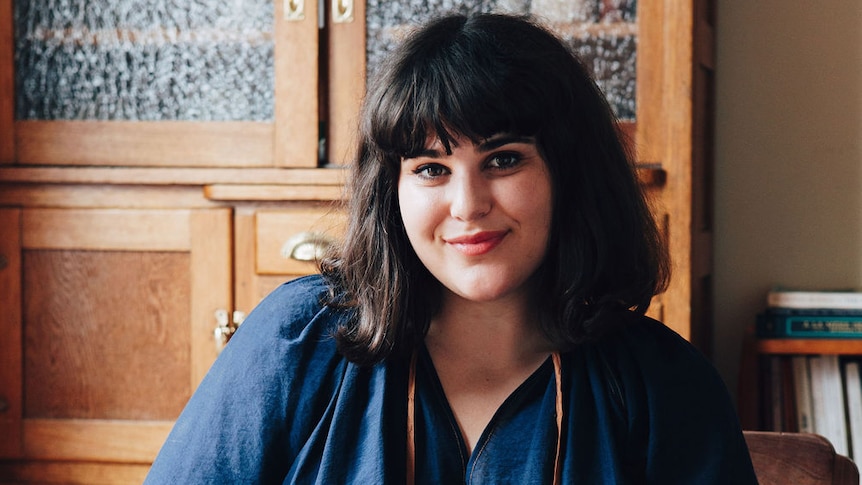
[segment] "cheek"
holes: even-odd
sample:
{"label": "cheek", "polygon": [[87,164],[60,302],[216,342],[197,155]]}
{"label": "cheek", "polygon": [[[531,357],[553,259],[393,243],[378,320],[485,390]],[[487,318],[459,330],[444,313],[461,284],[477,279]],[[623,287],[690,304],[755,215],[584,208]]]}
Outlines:
{"label": "cheek", "polygon": [[553,221],[553,201],[552,190],[549,183],[541,183],[533,186],[531,191],[527,192],[525,203],[522,207],[522,211],[521,215],[522,219],[527,221],[530,230],[533,234],[538,250],[546,251]]}
{"label": "cheek", "polygon": [[402,223],[404,228],[411,243],[415,243],[417,236],[422,232],[423,228],[426,224],[426,219],[431,207],[430,202],[426,200],[415,190],[413,190],[409,184],[399,184],[398,191],[398,199]]}
{"label": "cheek", "polygon": [[518,201],[517,210],[522,218],[532,224],[540,227],[546,224],[550,224],[550,220],[553,212],[553,203],[552,190],[549,181],[541,179],[530,184],[524,184],[520,187],[514,200]]}

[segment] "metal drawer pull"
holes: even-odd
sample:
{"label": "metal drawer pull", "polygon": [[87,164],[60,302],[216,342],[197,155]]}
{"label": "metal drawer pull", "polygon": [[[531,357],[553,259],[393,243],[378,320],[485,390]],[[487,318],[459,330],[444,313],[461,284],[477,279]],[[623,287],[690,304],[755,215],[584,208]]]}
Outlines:
{"label": "metal drawer pull", "polygon": [[335,244],[332,239],[319,233],[311,232],[302,232],[293,236],[285,242],[281,249],[281,257],[292,259],[299,261],[308,262],[316,261],[322,258],[331,247]]}

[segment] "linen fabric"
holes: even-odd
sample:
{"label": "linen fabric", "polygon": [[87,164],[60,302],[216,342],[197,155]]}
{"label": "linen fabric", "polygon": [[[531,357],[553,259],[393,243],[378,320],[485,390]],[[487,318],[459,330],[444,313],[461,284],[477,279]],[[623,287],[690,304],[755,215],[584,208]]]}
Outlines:
{"label": "linen fabric", "polygon": [[[406,469],[406,421],[408,360],[393,358],[370,368],[348,363],[337,351],[332,331],[352,317],[350,311],[326,306],[327,286],[320,276],[308,276],[280,286],[251,313],[223,351],[184,409],[150,470],[145,484],[404,484]],[[750,459],[728,392],[714,368],[695,348],[663,324],[626,310],[611,314],[613,329],[594,343],[584,344],[561,354],[563,403],[562,484],[757,484]],[[550,359],[541,366],[502,404],[469,456],[427,350],[420,348],[416,364],[416,484],[551,484],[557,435],[555,420],[555,377]]]}

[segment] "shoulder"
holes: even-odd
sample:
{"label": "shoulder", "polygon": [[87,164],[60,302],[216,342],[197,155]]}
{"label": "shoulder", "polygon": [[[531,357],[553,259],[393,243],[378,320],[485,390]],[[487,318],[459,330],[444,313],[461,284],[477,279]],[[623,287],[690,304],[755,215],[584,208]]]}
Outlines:
{"label": "shoulder", "polygon": [[320,275],[309,275],[289,281],[280,285],[264,298],[253,311],[258,312],[268,312],[277,311],[292,316],[312,315],[324,308],[329,291],[328,285]]}
{"label": "shoulder", "polygon": [[275,337],[292,339],[310,330],[308,326],[312,325],[320,332],[330,331],[348,315],[346,311],[332,308],[327,305],[330,289],[325,280],[319,275],[310,275],[287,282],[276,288],[254,308],[237,332],[235,339],[241,341],[245,333],[263,334]]}
{"label": "shoulder", "polygon": [[630,462],[642,469],[650,483],[754,483],[750,461],[733,404],[723,380],[708,358],[697,348],[661,322],[630,312],[621,311],[611,318],[619,319],[613,330],[585,349],[606,388],[605,392],[614,403],[614,414],[625,430],[622,435]]}
{"label": "shoulder", "polygon": [[616,320],[610,325],[613,329],[596,342],[597,347],[607,352],[612,352],[622,358],[627,357],[637,361],[641,366],[650,364],[675,366],[683,362],[711,368],[711,364],[702,352],[666,325],[654,319],[629,311],[622,310],[609,314],[607,318]]}
{"label": "shoulder", "polygon": [[307,371],[302,366],[309,358],[330,361],[341,360],[334,337],[335,330],[351,318],[350,310],[332,307],[327,304],[329,292],[328,284],[320,275],[314,275],[301,278],[282,284],[261,301],[249,314],[216,361],[213,372],[223,372],[227,369],[239,368],[254,369],[257,378],[281,380],[290,379],[294,373]]}
{"label": "shoulder", "polygon": [[627,311],[620,311],[608,317],[618,319],[614,324],[614,329],[592,344],[589,351],[624,389],[629,406],[635,403],[659,405],[658,409],[650,409],[651,413],[667,410],[674,414],[720,407],[725,415],[733,410],[725,383],[711,362],[700,350],[664,324],[648,317]]}

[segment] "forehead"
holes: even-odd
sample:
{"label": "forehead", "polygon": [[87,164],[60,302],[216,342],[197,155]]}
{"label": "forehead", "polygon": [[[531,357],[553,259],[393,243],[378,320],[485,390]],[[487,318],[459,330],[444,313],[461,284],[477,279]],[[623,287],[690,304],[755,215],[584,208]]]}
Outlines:
{"label": "forehead", "polygon": [[427,150],[445,151],[450,154],[452,148],[471,145],[475,146],[483,151],[491,150],[503,145],[511,143],[515,143],[536,144],[536,137],[515,134],[504,132],[496,133],[486,137],[472,137],[459,133],[450,131],[445,138],[435,133],[429,133],[426,137],[424,148]]}

